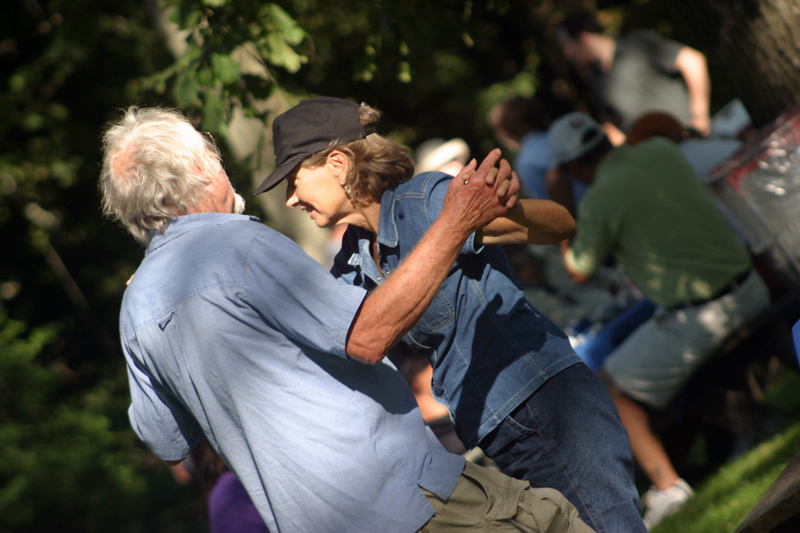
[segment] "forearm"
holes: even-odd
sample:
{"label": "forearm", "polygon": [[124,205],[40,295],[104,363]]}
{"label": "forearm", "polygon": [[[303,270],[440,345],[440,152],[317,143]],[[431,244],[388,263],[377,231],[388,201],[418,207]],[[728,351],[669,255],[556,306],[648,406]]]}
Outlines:
{"label": "forearm", "polygon": [[413,251],[380,287],[373,291],[366,299],[353,323],[346,347],[348,355],[363,362],[376,363],[382,359],[388,349],[399,341],[424,313],[450,269],[468,236],[440,219],[435,222]]}
{"label": "forearm", "polygon": [[566,208],[558,203],[548,200],[527,199],[519,201],[517,205],[505,215],[496,219],[481,230],[478,241],[479,244],[552,244],[560,242],[568,238],[575,232],[575,221]]}
{"label": "forearm", "polygon": [[349,356],[367,362],[376,363],[384,357],[385,352],[409,330],[424,313],[453,264],[469,235],[505,213],[516,204],[519,183],[506,160],[500,161],[500,170],[494,170],[494,165],[500,160],[500,150],[493,150],[476,171],[474,162],[470,162],[450,183],[439,215],[412,252],[378,289],[367,297],[351,326],[345,350]]}
{"label": "forearm", "polygon": [[607,136],[609,140],[614,146],[618,146],[622,144],[626,141],[626,136],[616,125],[609,121],[603,123],[602,127]]}
{"label": "forearm", "polygon": [[678,55],[675,65],[682,75],[686,84],[689,100],[692,124],[700,130],[705,135],[709,134],[710,123],[709,112],[711,85],[705,56],[701,52],[685,46]]}

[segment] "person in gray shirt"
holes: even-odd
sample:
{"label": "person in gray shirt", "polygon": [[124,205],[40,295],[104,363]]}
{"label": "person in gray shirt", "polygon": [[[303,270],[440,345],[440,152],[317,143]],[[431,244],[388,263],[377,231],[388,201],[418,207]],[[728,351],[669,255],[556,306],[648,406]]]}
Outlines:
{"label": "person in gray shirt", "polygon": [[710,132],[711,122],[709,112],[711,84],[705,56],[700,52],[686,45],[664,38],[652,31],[637,30],[616,38],[606,35],[591,11],[580,9],[569,13],[558,26],[557,33],[565,58],[580,67],[588,68],[592,71],[591,84],[598,106],[598,117],[614,146],[621,144],[633,122],[646,112],[657,111],[667,112],[679,119],[685,127],[692,127],[706,137]]}

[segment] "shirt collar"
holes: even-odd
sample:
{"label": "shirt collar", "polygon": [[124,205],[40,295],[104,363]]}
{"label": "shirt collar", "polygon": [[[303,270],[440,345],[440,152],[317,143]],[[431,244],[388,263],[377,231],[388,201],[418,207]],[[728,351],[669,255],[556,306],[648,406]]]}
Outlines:
{"label": "shirt collar", "polygon": [[163,246],[174,239],[183,235],[188,232],[200,227],[207,225],[221,225],[229,222],[238,221],[251,221],[260,222],[259,218],[254,216],[230,214],[231,213],[215,213],[205,212],[179,216],[169,221],[164,234],[154,233],[144,255],[146,255]]}
{"label": "shirt collar", "polygon": [[384,191],[381,200],[381,207],[380,212],[378,234],[376,238],[379,244],[385,245],[391,247],[397,247],[399,243],[399,237],[397,227],[395,221],[395,211],[399,204],[395,202],[396,189]]}

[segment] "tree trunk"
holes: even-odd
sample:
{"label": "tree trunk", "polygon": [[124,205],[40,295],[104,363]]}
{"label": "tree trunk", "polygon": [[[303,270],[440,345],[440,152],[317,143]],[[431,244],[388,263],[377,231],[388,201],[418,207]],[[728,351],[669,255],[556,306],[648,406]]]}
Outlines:
{"label": "tree trunk", "polygon": [[796,105],[800,99],[800,4],[795,0],[673,0],[673,5],[699,40],[710,64],[716,63],[750,114],[754,124],[758,127],[766,125],[786,110]]}

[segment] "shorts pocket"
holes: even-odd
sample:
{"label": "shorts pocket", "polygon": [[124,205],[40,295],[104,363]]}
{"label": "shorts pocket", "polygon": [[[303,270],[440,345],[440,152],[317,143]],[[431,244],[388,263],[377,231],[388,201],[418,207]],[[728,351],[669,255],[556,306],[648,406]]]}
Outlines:
{"label": "shorts pocket", "polygon": [[528,482],[515,479],[502,473],[467,462],[463,475],[482,489],[486,496],[488,501],[485,517],[492,520],[505,520],[515,517],[518,511],[518,505],[524,491],[530,487]]}

